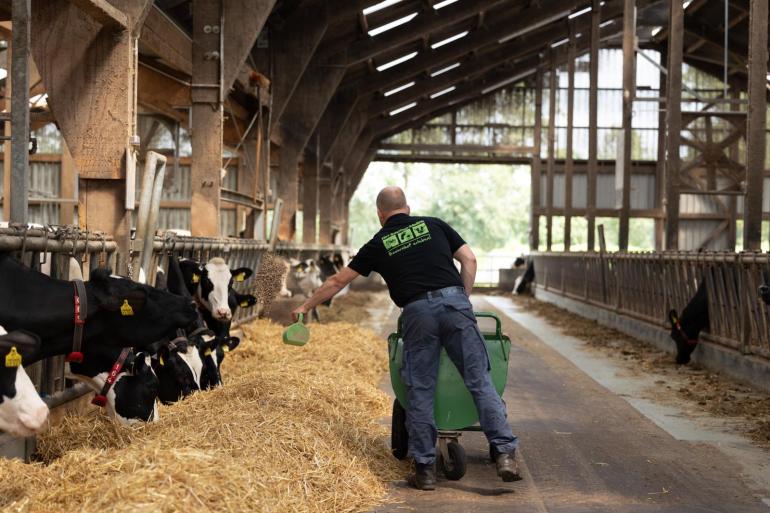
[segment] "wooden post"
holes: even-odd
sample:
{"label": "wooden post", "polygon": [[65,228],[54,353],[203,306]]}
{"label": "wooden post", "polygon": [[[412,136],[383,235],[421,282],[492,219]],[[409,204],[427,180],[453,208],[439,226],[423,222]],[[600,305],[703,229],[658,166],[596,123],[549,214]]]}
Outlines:
{"label": "wooden post", "polygon": [[668,132],[666,140],[666,164],[665,168],[666,180],[666,203],[665,207],[666,221],[666,250],[678,250],[679,214],[679,187],[681,162],[679,153],[680,149],[681,127],[682,120],[681,109],[682,73],[684,18],[682,2],[672,1],[670,5],[668,48],[668,71],[666,105],[666,125]]}
{"label": "wooden post", "polygon": [[[223,115],[221,81],[221,63],[222,53],[220,31],[221,31],[222,5],[220,0],[194,0],[193,5],[193,68],[191,93],[192,103],[191,113],[192,119],[191,141],[192,147],[191,183],[192,189],[191,216],[191,231],[194,236],[205,236],[214,237],[219,235],[220,185],[220,175],[222,164]],[[214,52],[218,52],[220,58],[213,58]],[[216,26],[219,30],[213,31]]]}
{"label": "wooden post", "polygon": [[749,37],[748,106],[746,157],[746,191],[744,205],[744,250],[760,250],[761,244],[762,202],[766,147],[767,84],[768,0],[750,0]]}
{"label": "wooden post", "polygon": [[[663,104],[659,103],[658,128],[658,145],[655,181],[655,210],[662,209],[665,201],[665,189],[664,185],[665,177],[666,153],[666,110]],[[654,221],[655,241],[655,247],[656,251],[662,251],[665,247],[665,224],[662,218],[656,217]],[[667,75],[662,69],[659,73],[659,96],[664,97],[663,93],[667,88]],[[661,63],[665,63],[667,59],[667,50],[660,51]]]}
{"label": "wooden post", "polygon": [[320,244],[331,244],[332,202],[332,195],[331,186],[332,170],[331,166],[323,165],[320,170],[318,181],[318,197],[322,199],[319,202],[319,234],[318,240]]}
{"label": "wooden post", "polygon": [[[4,172],[3,177],[3,220],[7,221],[10,217],[10,205],[11,207],[10,194],[11,170],[12,168],[10,154],[11,156],[11,140],[5,140],[3,144],[3,168]],[[13,91],[13,78],[12,73],[7,75],[6,79],[5,98],[5,112],[11,112],[11,99]],[[8,137],[11,133],[11,120],[3,121],[3,134]],[[12,38],[8,43],[7,55],[12,55]]]}
{"label": "wooden post", "polygon": [[[72,157],[66,144],[63,141],[62,146],[60,181],[60,197],[68,200],[77,199],[75,196],[77,180],[77,171]],[[65,225],[70,225],[74,223],[74,204],[70,203],[62,203],[60,206],[59,223]]]}
{"label": "wooden post", "polygon": [[628,250],[630,205],[630,191],[632,156],[632,130],[633,102],[635,94],[635,76],[636,12],[635,0],[624,0],[623,23],[623,111],[622,115],[623,127],[623,181],[622,198],[619,222],[619,250],[624,251]]}
{"label": "wooden post", "polygon": [[571,226],[572,204],[573,180],[574,165],[573,154],[573,135],[574,113],[574,89],[575,59],[576,47],[574,23],[570,22],[570,38],[568,50],[568,86],[567,119],[566,155],[565,168],[565,189],[564,212],[565,216],[564,223],[564,252],[570,251],[571,241]]}
{"label": "wooden post", "polygon": [[587,185],[587,247],[588,251],[595,251],[595,217],[598,162],[598,59],[600,37],[601,9],[601,0],[593,0],[592,5],[590,44],[589,108],[589,127]]}
{"label": "wooden post", "polygon": [[316,154],[311,151],[306,151],[303,166],[303,231],[302,238],[304,243],[316,243],[316,223],[318,208],[318,160]]}
{"label": "wooden post", "polygon": [[[729,251],[735,251],[737,240],[737,195],[730,195],[728,199],[728,208],[730,217],[727,232],[727,241],[728,245],[726,249]],[[740,141],[737,141],[728,148],[729,158],[735,162],[739,161],[739,145]],[[730,97],[734,100],[740,100],[740,91],[735,88],[731,88],[731,93]],[[730,106],[730,110],[734,112],[738,112],[740,108],[739,103],[733,102]]]}
{"label": "wooden post", "polygon": [[6,198],[11,198],[10,217],[11,222],[26,224],[28,217],[29,131],[29,71],[31,8],[30,0],[13,0],[12,9],[13,30],[12,35],[11,73],[13,77],[14,85],[11,95],[11,111],[12,115],[11,130],[11,154],[3,156],[12,162],[11,171],[10,190],[6,190],[5,194]]}
{"label": "wooden post", "polygon": [[547,251],[551,251],[552,247],[552,219],[553,213],[555,158],[555,128],[556,106],[556,89],[557,85],[555,56],[551,50],[550,59],[549,96],[549,120],[548,143],[547,179],[546,190],[546,247]]}
{"label": "wooden post", "polygon": [[541,190],[542,161],[541,157],[542,133],[542,103],[543,81],[543,69],[539,67],[536,75],[535,98],[535,118],[534,149],[531,167],[531,202],[530,225],[530,249],[537,252],[539,248],[539,229]]}

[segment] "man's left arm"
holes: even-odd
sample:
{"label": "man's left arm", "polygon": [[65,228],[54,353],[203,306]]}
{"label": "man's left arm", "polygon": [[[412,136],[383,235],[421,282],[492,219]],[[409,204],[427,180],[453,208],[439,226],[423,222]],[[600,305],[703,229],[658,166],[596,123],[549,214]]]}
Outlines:
{"label": "man's left arm", "polygon": [[306,300],[304,304],[292,311],[292,316],[296,322],[299,314],[306,314],[318,305],[330,299],[357,277],[360,274],[349,267],[345,267],[340,271],[327,279],[311,297]]}

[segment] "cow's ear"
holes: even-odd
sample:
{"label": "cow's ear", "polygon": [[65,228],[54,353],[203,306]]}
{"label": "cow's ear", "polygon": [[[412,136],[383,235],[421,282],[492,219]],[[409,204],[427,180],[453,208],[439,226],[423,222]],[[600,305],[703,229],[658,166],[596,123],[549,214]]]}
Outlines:
{"label": "cow's ear", "polygon": [[231,270],[231,274],[235,282],[242,282],[252,276],[253,272],[250,268],[243,267],[237,269]]}
{"label": "cow's ear", "polygon": [[672,324],[676,324],[678,321],[678,316],[676,310],[673,309],[669,311],[669,317],[670,321]]}
{"label": "cow's ear", "polygon": [[221,347],[224,352],[228,352],[233,350],[239,345],[240,341],[239,337],[230,336],[223,340],[221,344]]}
{"label": "cow's ear", "polygon": [[185,282],[188,287],[196,287],[200,282],[203,275],[203,268],[198,263],[191,260],[183,260],[178,262],[183,275]]}
{"label": "cow's ear", "polygon": [[0,336],[0,366],[15,367],[19,365],[26,365],[33,362],[29,361],[38,355],[40,350],[41,345],[40,338],[35,334],[25,330],[17,330],[10,333]]}
{"label": "cow's ear", "polygon": [[255,305],[257,301],[256,296],[249,294],[237,294],[236,296],[239,307],[244,308],[250,307]]}

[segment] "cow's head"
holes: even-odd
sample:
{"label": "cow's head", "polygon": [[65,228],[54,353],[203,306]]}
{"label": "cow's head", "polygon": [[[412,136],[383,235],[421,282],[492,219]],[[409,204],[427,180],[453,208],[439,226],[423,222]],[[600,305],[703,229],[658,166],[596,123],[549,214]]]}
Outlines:
{"label": "cow's head", "polygon": [[694,351],[698,343],[698,339],[690,340],[686,333],[682,328],[678,314],[676,310],[672,309],[669,313],[669,320],[671,323],[670,337],[674,340],[677,349],[676,358],[676,363],[680,365],[684,365],[690,362],[692,352]]}
{"label": "cow's head", "polygon": [[41,431],[45,426],[48,418],[49,410],[47,406],[41,399],[33,384],[23,368],[22,362],[38,353],[40,346],[40,339],[34,334],[23,331],[15,331],[7,335],[4,329],[0,328],[0,429],[13,435],[22,437],[31,436]]}
{"label": "cow's head", "polygon": [[123,278],[111,277],[109,269],[97,269],[91,273],[91,278],[87,284],[89,295],[89,301],[93,301],[96,311],[95,320],[100,319],[113,336],[124,346],[144,347],[172,333],[179,328],[186,328],[198,318],[195,306],[189,299]]}
{"label": "cow's head", "polygon": [[138,352],[128,368],[128,372],[122,373],[108,393],[109,411],[113,413],[116,419],[123,424],[128,425],[140,422],[150,422],[158,420],[157,401],[159,390],[159,380],[152,368],[150,354],[143,352]]}
{"label": "cow's head", "polygon": [[201,380],[201,389],[208,389],[213,388],[222,384],[221,371],[221,365],[227,353],[233,350],[239,345],[240,341],[239,337],[232,337],[228,335],[223,337],[204,337],[203,343],[199,345],[199,351],[203,364],[203,370]]}
{"label": "cow's head", "polygon": [[199,266],[193,262],[187,261],[180,262],[186,280],[190,284],[194,285],[197,292],[197,298],[203,307],[211,313],[214,319],[221,321],[226,321],[232,319],[232,311],[229,305],[229,293],[234,283],[244,282],[254,273],[251,269],[243,267],[231,270],[228,265],[222,258],[217,257],[212,259],[203,266]]}
{"label": "cow's head", "polygon": [[203,367],[203,363],[195,344],[185,339],[178,339],[174,342],[163,346],[156,353],[157,359],[153,361],[155,371],[159,379],[160,388],[159,395],[162,402],[166,404],[175,402],[180,399],[188,396],[200,389],[200,383]]}

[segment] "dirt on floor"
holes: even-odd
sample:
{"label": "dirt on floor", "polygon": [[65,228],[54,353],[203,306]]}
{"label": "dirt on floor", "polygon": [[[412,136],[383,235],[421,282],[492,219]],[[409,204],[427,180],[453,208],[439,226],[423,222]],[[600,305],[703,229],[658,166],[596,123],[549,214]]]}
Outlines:
{"label": "dirt on floor", "polygon": [[734,381],[727,377],[693,363],[684,366],[676,365],[673,354],[662,351],[651,345],[623,333],[529,296],[512,296],[512,300],[523,309],[544,319],[570,336],[583,340],[587,346],[622,363],[630,372],[640,374],[657,374],[659,378],[648,392],[651,398],[666,403],[684,401],[693,413],[707,413],[730,420],[732,425],[764,447],[770,447],[770,395]]}

